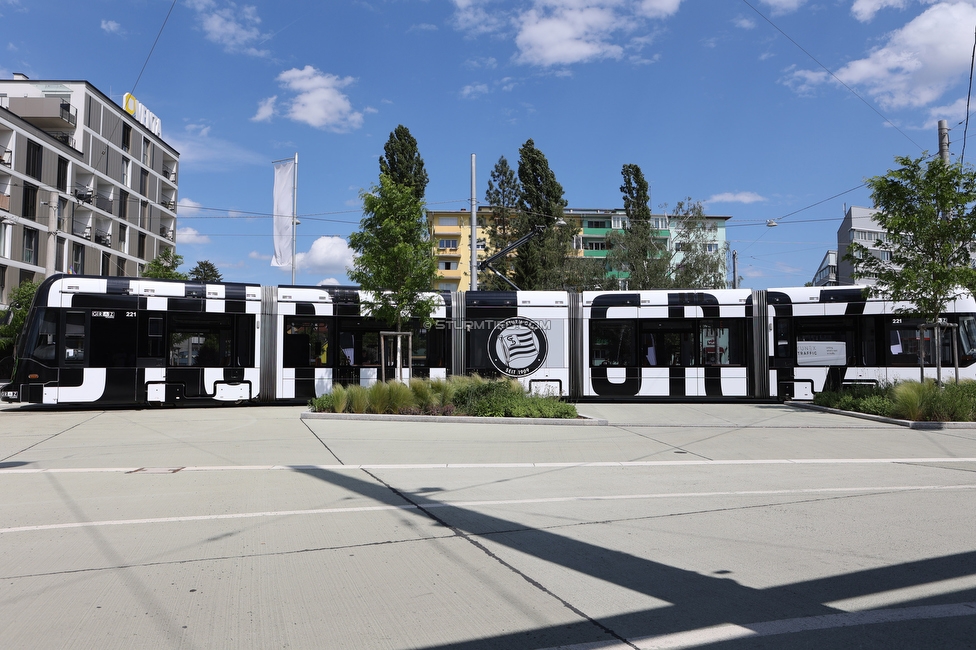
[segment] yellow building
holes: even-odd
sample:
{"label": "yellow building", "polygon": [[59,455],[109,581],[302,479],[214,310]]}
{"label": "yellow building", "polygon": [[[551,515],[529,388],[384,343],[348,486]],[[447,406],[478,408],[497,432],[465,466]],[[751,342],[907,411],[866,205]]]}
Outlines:
{"label": "yellow building", "polygon": [[[435,290],[464,291],[470,290],[471,238],[470,214],[468,210],[458,211],[427,211],[427,218],[431,228],[432,240],[438,267],[438,278],[435,286]],[[486,208],[479,208],[476,231],[479,255],[483,257],[486,237],[484,229],[485,219],[492,213]]]}

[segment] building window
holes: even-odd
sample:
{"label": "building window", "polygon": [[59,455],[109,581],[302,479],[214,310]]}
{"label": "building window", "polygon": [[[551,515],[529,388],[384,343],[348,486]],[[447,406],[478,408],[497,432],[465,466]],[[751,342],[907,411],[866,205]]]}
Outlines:
{"label": "building window", "polygon": [[454,261],[438,261],[438,270],[445,270],[449,271],[458,269],[458,263]]}
{"label": "building window", "polygon": [[121,174],[122,184],[127,187],[129,186],[129,175],[131,163],[130,159],[126,158],[122,158]]}
{"label": "building window", "polygon": [[148,170],[141,170],[140,179],[139,192],[144,196],[148,196],[148,184],[149,174]]}
{"label": "building window", "polygon": [[479,238],[476,243],[477,245],[477,249],[478,251],[482,251],[486,250],[486,240],[483,238]]}
{"label": "building window", "polygon": [[147,167],[151,166],[151,141],[147,138],[143,138],[143,154],[142,161]]}
{"label": "building window", "polygon": [[713,253],[718,252],[719,248],[717,243],[707,243],[706,246],[706,252]]}
{"label": "building window", "polygon": [[83,274],[85,269],[84,263],[85,261],[85,247],[81,244],[75,242],[72,246],[72,263],[69,271],[74,274]]}
{"label": "building window", "polygon": [[666,217],[651,217],[651,227],[658,230],[666,230],[669,228],[668,221]]}
{"label": "building window", "polygon": [[142,201],[140,205],[140,221],[139,226],[144,229],[149,230],[150,212],[149,203],[146,201]]}
{"label": "building window", "polygon": [[455,215],[455,217],[439,217],[438,222],[440,226],[458,226],[458,219]]}
{"label": "building window", "polygon": [[6,258],[10,258],[11,243],[10,242],[12,235],[12,225],[5,223],[0,223],[0,257]]}
{"label": "building window", "polygon": [[[142,233],[139,233],[138,242],[137,256],[141,259],[146,259],[146,234]],[[141,276],[141,270],[140,273]]]}
{"label": "building window", "polygon": [[0,265],[0,294],[4,290],[6,285],[5,282],[7,267],[3,265]]}
{"label": "building window", "polygon": [[118,256],[116,260],[116,275],[119,277],[125,277],[126,273],[126,260],[122,256]]}
{"label": "building window", "polygon": [[612,229],[624,229],[629,227],[629,219],[625,216],[619,215],[615,215],[612,219]]}
{"label": "building window", "polygon": [[130,150],[131,136],[132,129],[130,125],[126,124],[122,124],[122,138],[121,147],[124,152],[128,152]]}
{"label": "building window", "polygon": [[21,269],[19,276],[19,285],[28,282],[33,282],[34,278],[34,272],[26,269]]}
{"label": "building window", "polygon": [[118,229],[118,247],[121,252],[126,252],[127,234],[127,226],[124,224],[119,224]]}
{"label": "building window", "polygon": [[586,228],[595,229],[606,229],[610,226],[606,220],[586,220]]}
{"label": "building window", "polygon": [[58,237],[56,244],[56,249],[55,270],[59,272],[64,272],[65,243],[65,239]]}
{"label": "building window", "polygon": [[120,190],[119,199],[119,218],[122,220],[127,220],[129,193],[124,190]]}
{"label": "building window", "polygon": [[67,192],[68,172],[68,160],[63,157],[59,156],[58,160],[57,181],[57,189],[62,192]]}
{"label": "building window", "polygon": [[440,239],[439,242],[438,247],[442,249],[456,249],[458,246],[458,239]]}
{"label": "building window", "polygon": [[585,242],[586,250],[602,251],[607,250],[606,242],[603,240],[592,240]]}
{"label": "building window", "polygon": [[30,219],[36,219],[37,209],[37,199],[38,187],[32,184],[25,182],[23,188],[22,217]]}
{"label": "building window", "polygon": [[101,276],[109,276],[111,267],[111,256],[108,252],[103,252],[101,259]]}
{"label": "building window", "polygon": [[37,265],[38,261],[37,255],[38,251],[38,231],[30,228],[25,228],[23,240],[23,256],[22,258],[25,263]]}
{"label": "building window", "polygon": [[39,144],[28,139],[26,153],[26,164],[25,173],[29,176],[37,180],[41,180],[42,160],[42,156],[43,150],[40,144]]}

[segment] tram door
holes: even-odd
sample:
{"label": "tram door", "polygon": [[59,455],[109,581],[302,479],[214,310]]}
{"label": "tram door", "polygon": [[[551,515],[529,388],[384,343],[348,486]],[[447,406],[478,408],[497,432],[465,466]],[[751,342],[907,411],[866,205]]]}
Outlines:
{"label": "tram door", "polygon": [[64,332],[58,386],[58,403],[108,402],[113,403],[131,403],[136,397],[137,374],[136,361],[137,313],[134,309],[66,309],[62,311],[61,331]]}

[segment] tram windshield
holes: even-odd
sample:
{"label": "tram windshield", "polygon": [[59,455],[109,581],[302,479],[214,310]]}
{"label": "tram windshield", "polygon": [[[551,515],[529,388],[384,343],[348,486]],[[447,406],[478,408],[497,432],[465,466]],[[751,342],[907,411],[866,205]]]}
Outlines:
{"label": "tram windshield", "polygon": [[58,324],[58,312],[42,308],[37,310],[36,317],[28,319],[30,325],[26,331],[20,356],[24,358],[31,358],[43,362],[54,362],[56,358],[56,351]]}
{"label": "tram windshield", "polygon": [[959,333],[961,345],[961,353],[966,356],[972,356],[976,355],[976,318],[969,316],[965,317],[961,317],[959,321]]}

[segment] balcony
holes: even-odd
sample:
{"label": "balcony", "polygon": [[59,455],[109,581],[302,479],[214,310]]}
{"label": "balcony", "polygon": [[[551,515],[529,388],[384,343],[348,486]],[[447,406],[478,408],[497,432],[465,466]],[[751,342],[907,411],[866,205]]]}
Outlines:
{"label": "balcony", "polygon": [[9,211],[9,207],[10,197],[8,194],[0,194],[0,209],[7,211]]}
{"label": "balcony", "polygon": [[94,239],[95,243],[102,245],[102,246],[111,247],[111,236],[109,232],[100,229],[96,229]]}
{"label": "balcony", "polygon": [[74,129],[77,124],[77,111],[70,103],[57,97],[10,97],[8,110],[37,127],[45,130],[50,129]]}
{"label": "balcony", "polygon": [[110,197],[98,196],[95,199],[95,206],[100,210],[110,213],[112,213],[114,201]]}
{"label": "balcony", "polygon": [[75,139],[71,132],[59,131],[50,131],[46,133],[53,138],[72,148],[75,148]]}
{"label": "balcony", "polygon": [[161,202],[162,206],[171,211],[176,211],[177,207],[177,202],[174,200],[165,200]]}
{"label": "balcony", "polygon": [[164,226],[160,228],[160,236],[170,241],[175,243],[175,230]]}
{"label": "balcony", "polygon": [[3,165],[7,167],[12,167],[12,151],[4,148],[0,147],[0,165]]}
{"label": "balcony", "polygon": [[92,189],[74,189],[74,196],[78,201],[87,203],[92,204],[94,200],[94,194]]}

